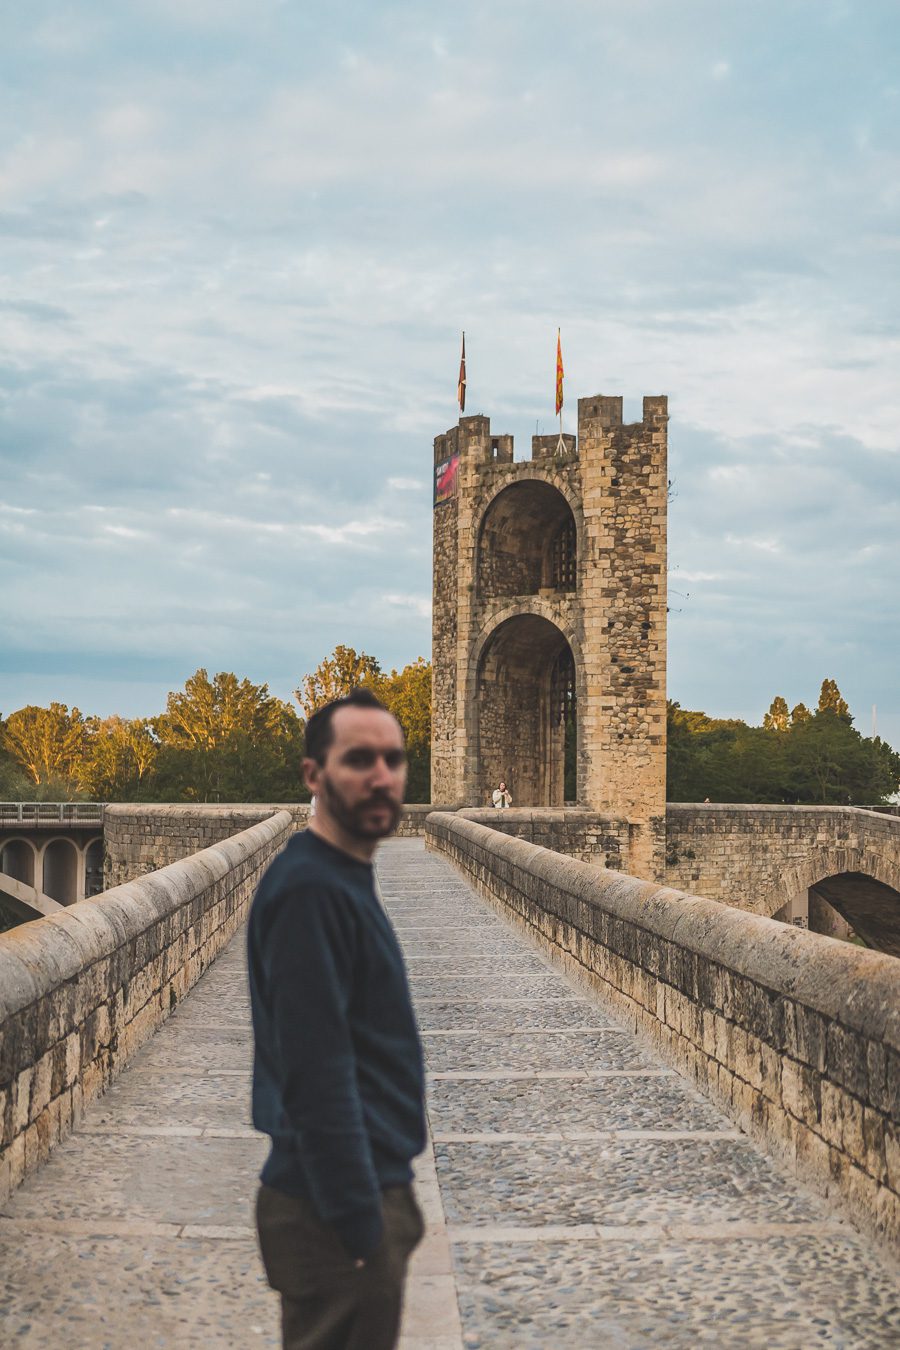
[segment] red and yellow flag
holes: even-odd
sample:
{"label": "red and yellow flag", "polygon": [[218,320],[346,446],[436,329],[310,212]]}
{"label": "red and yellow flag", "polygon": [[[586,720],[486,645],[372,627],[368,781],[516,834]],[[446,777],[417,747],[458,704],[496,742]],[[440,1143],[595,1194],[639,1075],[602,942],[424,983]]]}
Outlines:
{"label": "red and yellow flag", "polygon": [[561,348],[561,340],[560,331],[558,328],[557,354],[556,363],[556,415],[560,414],[563,406],[563,388],[564,372]]}
{"label": "red and yellow flag", "polygon": [[463,330],[462,339],[462,348],[458,382],[457,399],[461,413],[465,408],[466,382],[465,336]]}

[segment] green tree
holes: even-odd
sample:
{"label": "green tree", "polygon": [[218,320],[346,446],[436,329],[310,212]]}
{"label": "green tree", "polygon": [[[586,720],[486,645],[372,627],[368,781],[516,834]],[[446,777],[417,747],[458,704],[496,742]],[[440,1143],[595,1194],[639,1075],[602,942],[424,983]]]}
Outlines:
{"label": "green tree", "polygon": [[149,719],[123,719],[117,715],[103,719],[95,718],[88,719],[88,744],[82,776],[83,785],[92,797],[105,801],[126,801],[139,799],[148,791],[159,752],[159,743]]}
{"label": "green tree", "polygon": [[821,804],[879,804],[895,792],[900,781],[900,756],[878,738],[864,738],[851,724],[851,719],[827,707],[792,729],[788,742],[788,800]]}
{"label": "green tree", "polygon": [[393,669],[389,675],[381,676],[374,685],[374,691],[403,726],[409,760],[409,769],[406,796],[410,802],[426,802],[430,800],[431,720],[431,664],[422,657],[398,671]]}
{"label": "green tree", "polygon": [[784,731],[788,730],[789,722],[789,713],[786,700],[780,695],[774,698],[770,707],[763,720],[763,727],[767,730]]}
{"label": "green tree", "polygon": [[151,721],[160,748],[153,794],[164,799],[176,795],[193,801],[241,801],[282,799],[305,800],[308,796],[300,778],[302,724],[290,706],[269,693],[268,684],[256,685],[231,673],[220,672],[211,680],[202,668],[186,681],[184,692],[169,693],[166,712]]}
{"label": "green tree", "polygon": [[10,714],[3,728],[3,746],[21,767],[35,788],[42,789],[41,796],[50,788],[64,800],[77,794],[83,771],[88,732],[83,718],[77,707],[70,711],[66,705],[52,702],[48,708],[29,705]]}
{"label": "green tree", "polygon": [[406,795],[408,801],[421,802],[430,800],[431,716],[431,664],[422,656],[400,670],[392,669],[389,674],[383,672],[380,662],[373,656],[344,645],[338,645],[331,656],[322,661],[314,672],[304,677],[295,693],[307,719],[326,703],[346,695],[354,688],[362,686],[371,688],[373,692],[397,718],[404,730],[409,760],[409,770]]}
{"label": "green tree", "polygon": [[667,799],[671,801],[730,801],[737,800],[733,783],[733,766],[728,760],[739,730],[746,725],[734,719],[711,719],[703,712],[682,709],[677,702],[668,701]]}
{"label": "green tree", "polygon": [[836,687],[826,690],[825,707],[811,715],[801,703],[793,710],[788,728],[779,730],[784,711],[776,699],[762,727],[753,727],[736,720],[710,719],[704,713],[682,710],[676,702],[668,705],[668,799],[674,801],[773,802],[830,804],[879,804],[896,791],[900,777],[900,756],[881,740],[864,738],[852,727],[852,720]]}
{"label": "green tree", "polygon": [[0,717],[0,800],[9,801],[17,801],[28,800],[32,796],[34,784],[26,775],[21,766],[6,747],[5,742],[3,721]]}
{"label": "green tree", "polygon": [[830,712],[848,722],[852,721],[847,703],[841,695],[836,682],[832,679],[826,679],[822,682],[817,709],[818,713]]}
{"label": "green tree", "polygon": [[312,673],[304,676],[294,694],[301,707],[306,721],[320,707],[340,697],[346,696],[353,688],[365,685],[375,687],[382,676],[380,664],[375,658],[344,645],[338,645],[331,656],[322,661]]}

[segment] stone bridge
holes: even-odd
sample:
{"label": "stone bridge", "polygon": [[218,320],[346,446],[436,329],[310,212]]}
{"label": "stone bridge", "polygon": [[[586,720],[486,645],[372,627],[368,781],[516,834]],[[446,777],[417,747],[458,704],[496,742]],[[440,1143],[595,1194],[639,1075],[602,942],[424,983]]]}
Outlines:
{"label": "stone bridge", "polygon": [[[677,888],[833,936],[857,938],[875,949],[900,955],[900,815],[850,807],[669,804],[667,808],[665,881]],[[307,821],[308,807],[294,804],[209,807],[193,805],[167,806],[27,803],[0,805],[0,915],[11,925],[46,913],[141,873],[152,871],[231,835],[277,809],[287,810],[298,828]],[[464,816],[579,859],[626,872],[632,870],[634,822],[573,807],[510,810],[464,809]],[[430,805],[410,806],[404,812],[400,836],[421,835]]]}
{"label": "stone bridge", "polygon": [[[657,878],[676,888],[833,936],[861,939],[865,945],[900,956],[900,816],[868,809],[836,807],[668,804],[666,819],[666,856],[664,876]],[[564,809],[513,809],[501,812],[483,808],[461,810],[461,816],[584,861],[631,873],[634,821],[570,806]]]}
{"label": "stone bridge", "polygon": [[666,880],[673,886],[763,915],[802,920],[809,914],[809,926],[834,931],[828,912],[835,913],[868,945],[900,956],[900,816],[852,807],[704,805],[670,804],[667,808]]}
{"label": "stone bridge", "polygon": [[[900,1339],[896,1254],[900,1230],[900,967],[896,959],[562,855],[452,813],[433,813],[426,837],[386,844],[379,867],[386,903],[405,948],[427,1057],[432,1144],[418,1171],[431,1234],[414,1267],[402,1350],[577,1350],[596,1345],[647,1346],[887,1347]],[[4,1338],[30,1347],[129,1347],[139,1340],[190,1347],[276,1345],[275,1306],[258,1268],[250,1204],[262,1143],[249,1129],[249,1023],[239,930],[258,877],[296,825],[290,812],[261,808],[116,808],[109,816],[122,883],[0,937],[0,1198]],[[223,837],[150,873],[148,863],[192,847],[204,830]],[[581,846],[613,847],[609,830],[596,841],[583,820]]]}

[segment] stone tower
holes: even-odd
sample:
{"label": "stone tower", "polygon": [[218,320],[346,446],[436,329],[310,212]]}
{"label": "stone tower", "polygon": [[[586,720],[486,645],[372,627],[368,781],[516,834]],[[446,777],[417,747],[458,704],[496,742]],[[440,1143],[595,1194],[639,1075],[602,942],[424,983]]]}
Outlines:
{"label": "stone tower", "polygon": [[567,801],[629,821],[629,870],[651,879],[662,875],[665,827],[667,398],[645,397],[642,422],[622,425],[622,398],[597,396],[578,400],[578,436],[535,436],[530,461],[514,463],[512,436],[493,436],[487,416],[466,417],[434,442],[435,486],[434,524],[432,802],[484,807],[500,778],[507,780],[515,806],[555,807]]}

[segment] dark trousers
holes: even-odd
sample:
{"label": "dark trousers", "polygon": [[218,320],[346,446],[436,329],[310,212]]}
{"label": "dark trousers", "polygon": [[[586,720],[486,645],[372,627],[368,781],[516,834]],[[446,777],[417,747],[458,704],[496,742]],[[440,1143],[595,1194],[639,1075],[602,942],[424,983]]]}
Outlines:
{"label": "dark trousers", "polygon": [[394,1350],[399,1332],[404,1284],[409,1257],[424,1233],[424,1223],[410,1186],[387,1187],[382,1193],[384,1233],[378,1248],[361,1269],[357,1267],[332,1229],[321,1222],[309,1202],[261,1185],[257,1198],[257,1225],[263,1261],[269,1283],[281,1296],[283,1350]]}

